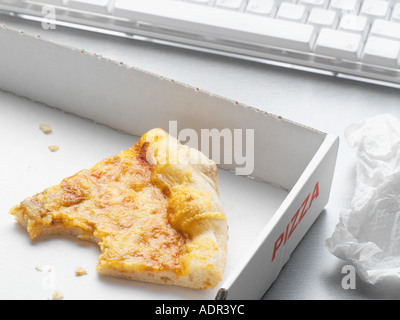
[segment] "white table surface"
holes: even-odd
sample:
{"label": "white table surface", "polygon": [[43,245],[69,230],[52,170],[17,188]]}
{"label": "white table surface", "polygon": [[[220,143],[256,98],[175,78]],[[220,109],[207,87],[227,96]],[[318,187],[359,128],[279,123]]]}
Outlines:
{"label": "white table surface", "polygon": [[324,244],[325,239],[331,235],[343,209],[348,208],[353,195],[355,183],[355,152],[345,143],[343,135],[344,129],[350,124],[381,113],[390,113],[400,118],[400,91],[396,89],[366,84],[244,61],[147,43],[58,27],[54,30],[43,30],[39,24],[19,20],[9,17],[0,16],[0,23],[4,23],[30,33],[39,34],[45,38],[76,47],[159,74],[258,108],[328,133],[337,134],[341,140],[335,174],[329,203],[299,245],[275,282],[266,293],[262,299],[400,299],[400,283],[379,283],[373,286],[365,283],[357,277],[356,282],[356,289],[343,289],[341,283],[343,278],[342,267],[347,264],[329,253]]}

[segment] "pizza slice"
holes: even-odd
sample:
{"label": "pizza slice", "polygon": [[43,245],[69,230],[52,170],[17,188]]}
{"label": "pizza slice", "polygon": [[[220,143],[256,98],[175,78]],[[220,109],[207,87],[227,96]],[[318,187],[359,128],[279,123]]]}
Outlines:
{"label": "pizza slice", "polygon": [[100,274],[158,283],[177,285],[200,289],[214,288],[222,278],[225,266],[228,235],[227,221],[220,202],[217,184],[218,178],[216,164],[197,150],[184,146],[161,129],[153,129],[144,135],[137,144],[125,151],[101,161],[92,168],[83,170],[65,179],[61,183],[25,200],[9,211],[22,226],[26,227],[31,239],[47,234],[75,234],[81,239],[93,241],[99,244],[101,251],[96,268]]}

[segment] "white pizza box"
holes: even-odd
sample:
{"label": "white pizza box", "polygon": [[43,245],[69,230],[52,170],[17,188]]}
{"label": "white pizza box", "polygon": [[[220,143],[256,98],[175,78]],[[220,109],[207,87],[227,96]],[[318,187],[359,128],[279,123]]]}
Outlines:
{"label": "white pizza box", "polygon": [[[328,202],[338,147],[337,137],[190,86],[81,50],[64,46],[2,25],[0,31],[0,190],[0,299],[49,299],[56,288],[68,299],[260,299],[275,279],[297,245]],[[157,127],[167,130],[174,128],[176,134],[187,128],[199,134],[206,129],[243,132],[243,146],[251,146],[251,141],[245,145],[246,133],[254,133],[254,158],[232,164],[221,161],[219,171],[219,189],[229,226],[229,236],[227,262],[223,281],[213,290],[199,290],[133,281],[97,275],[96,261],[100,251],[97,245],[68,236],[45,237],[32,242],[23,228],[19,226],[8,212],[12,206],[84,168],[89,168],[102,159],[129,148],[147,131]],[[236,169],[252,163],[254,168],[249,176],[238,175]],[[41,123],[51,124],[53,132],[47,136],[38,129]],[[76,267],[82,267],[88,271],[87,275],[76,278],[74,271]],[[59,151],[50,152],[48,145],[59,145]]]}

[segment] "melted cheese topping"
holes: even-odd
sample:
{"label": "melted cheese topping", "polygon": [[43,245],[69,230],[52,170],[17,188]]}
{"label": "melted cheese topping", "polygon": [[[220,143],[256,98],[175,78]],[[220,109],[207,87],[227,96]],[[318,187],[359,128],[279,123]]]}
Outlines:
{"label": "melted cheese topping", "polygon": [[187,238],[185,234],[179,232],[170,225],[168,218],[168,200],[165,194],[151,182],[151,173],[150,166],[143,157],[146,149],[135,146],[117,155],[103,160],[90,170],[83,170],[71,177],[64,179],[60,184],[24,201],[13,210],[15,215],[22,211],[22,218],[26,223],[31,239],[43,233],[58,233],[57,230],[68,231],[79,234],[80,238],[93,240],[99,243],[103,252],[100,259],[119,267],[123,264],[130,272],[148,270],[173,270],[178,273],[182,265],[181,260]]}

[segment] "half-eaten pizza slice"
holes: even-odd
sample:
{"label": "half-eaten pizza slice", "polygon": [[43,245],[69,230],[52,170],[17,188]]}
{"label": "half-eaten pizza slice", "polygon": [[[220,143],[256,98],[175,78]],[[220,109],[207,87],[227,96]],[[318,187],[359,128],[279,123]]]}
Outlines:
{"label": "half-eaten pizza slice", "polygon": [[221,281],[225,266],[228,235],[227,222],[219,198],[217,183],[218,178],[216,164],[197,150],[184,146],[161,129],[153,129],[144,135],[137,144],[125,151],[101,161],[92,168],[83,170],[65,179],[61,183],[25,200],[9,211],[22,226],[26,227],[31,239],[44,234],[75,234],[81,239],[93,241],[99,244],[101,251],[97,265],[97,271],[101,274],[151,282],[177,285],[200,289],[213,288]]}

